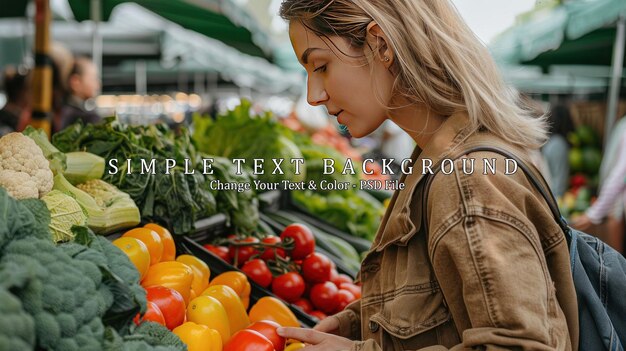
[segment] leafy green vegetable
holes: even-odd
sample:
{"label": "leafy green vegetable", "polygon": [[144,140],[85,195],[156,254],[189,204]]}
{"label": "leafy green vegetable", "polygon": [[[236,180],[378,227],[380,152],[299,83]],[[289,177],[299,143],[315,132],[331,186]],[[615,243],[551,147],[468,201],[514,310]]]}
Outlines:
{"label": "leafy green vegetable", "polygon": [[55,242],[60,242],[72,240],[75,237],[71,230],[73,225],[81,226],[85,225],[87,217],[76,200],[60,191],[56,190],[53,190],[40,199],[45,202],[47,207],[50,212],[51,222],[49,226],[52,236],[52,240]]}
{"label": "leafy green vegetable", "polygon": [[[240,105],[223,115],[218,116],[215,121],[209,118],[194,116],[194,128],[193,139],[200,151],[212,155],[220,156],[232,159],[237,158],[245,158],[246,166],[251,168],[254,159],[263,159],[266,166],[269,170],[258,176],[259,180],[266,182],[277,182],[283,180],[289,180],[294,182],[303,181],[306,177],[303,169],[300,175],[296,175],[293,167],[289,163],[291,159],[302,158],[302,153],[292,140],[291,131],[277,122],[271,113],[267,112],[260,116],[252,116],[250,111],[251,103],[246,100],[242,100]],[[284,159],[286,164],[291,167],[282,167],[285,174],[272,174],[272,159]]]}
{"label": "leafy green vegetable", "polygon": [[[118,160],[119,171],[114,174],[106,173],[103,179],[131,196],[139,208],[142,218],[147,221],[158,222],[172,229],[175,234],[185,234],[193,231],[195,221],[216,213],[215,194],[207,186],[203,175],[197,171],[193,174],[185,174],[184,169],[185,159],[190,160],[191,168],[202,170],[202,165],[197,152],[191,142],[191,138],[187,130],[183,128],[178,135],[164,125],[132,126],[121,124],[110,118],[104,124],[84,126],[78,122],[53,136],[53,143],[64,152],[85,150],[103,157],[108,161],[113,159]],[[142,159],[147,161],[155,159],[155,171],[142,174]],[[165,162],[167,158],[174,159],[178,165],[165,175]],[[127,175],[127,159],[131,160],[132,173]]]}

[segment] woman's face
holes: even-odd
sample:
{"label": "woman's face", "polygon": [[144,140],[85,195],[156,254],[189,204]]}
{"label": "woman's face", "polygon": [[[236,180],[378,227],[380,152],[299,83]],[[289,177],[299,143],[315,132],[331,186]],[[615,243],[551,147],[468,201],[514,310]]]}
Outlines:
{"label": "woman's face", "polygon": [[291,21],[289,29],[291,42],[298,59],[307,72],[307,100],[312,106],[324,105],[330,114],[336,115],[339,123],[347,126],[352,136],[361,137],[368,135],[379,127],[387,117],[387,109],[391,96],[394,77],[385,65],[382,59],[374,57],[373,62],[369,63],[365,59],[363,50],[351,47],[346,40],[339,37],[320,38],[297,21]]}

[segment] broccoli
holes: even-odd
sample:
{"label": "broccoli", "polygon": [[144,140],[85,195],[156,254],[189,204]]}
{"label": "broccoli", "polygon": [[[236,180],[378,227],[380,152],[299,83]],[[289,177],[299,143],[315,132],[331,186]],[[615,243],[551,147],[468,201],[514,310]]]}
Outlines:
{"label": "broccoli", "polygon": [[3,301],[0,305],[0,350],[32,350],[35,346],[35,327],[33,318],[23,310],[21,302],[9,292],[0,288],[0,301]]}
{"label": "broccoli", "polygon": [[135,329],[133,333],[123,338],[118,335],[113,329],[107,329],[105,333],[105,351],[186,351],[187,347],[176,335],[172,333],[165,327],[153,322],[143,322],[140,326]]}
{"label": "broccoli", "polygon": [[100,315],[105,309],[105,300],[97,291],[102,276],[94,275],[100,270],[92,263],[86,261],[77,266],[71,258],[48,240],[41,240],[25,237],[12,241],[6,245],[0,259],[0,281],[4,288],[9,289],[21,300],[25,311],[34,317],[37,343],[41,348],[53,350],[100,350],[104,328]]}
{"label": "broccoli", "polygon": [[[72,227],[76,241],[57,245],[51,241],[48,226],[51,217],[41,200],[26,200],[18,201],[10,197],[4,189],[0,186],[0,302],[0,350],[27,350],[38,349],[71,351],[75,350],[156,351],[182,351],[184,347],[172,346],[180,341],[166,329],[162,328],[162,334],[136,331],[130,334],[133,327],[132,318],[146,307],[145,291],[139,286],[139,274],[124,253],[103,238],[97,236],[86,227]],[[121,340],[120,348],[113,347],[117,339]]]}

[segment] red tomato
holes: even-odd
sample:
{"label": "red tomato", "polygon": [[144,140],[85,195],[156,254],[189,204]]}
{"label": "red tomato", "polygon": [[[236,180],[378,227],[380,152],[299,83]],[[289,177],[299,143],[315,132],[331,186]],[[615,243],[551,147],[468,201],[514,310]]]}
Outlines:
{"label": "red tomato", "polygon": [[338,304],[337,304],[335,312],[339,312],[344,310],[347,305],[356,300],[356,298],[353,293],[348,290],[344,289],[339,289],[337,296]]}
{"label": "red tomato", "polygon": [[183,323],[186,315],[186,308],[184,300],[180,293],[173,289],[161,286],[154,286],[146,288],[147,296],[147,301],[155,303],[162,313],[165,320],[165,326],[170,330],[172,330]]}
{"label": "red tomato", "polygon": [[[259,253],[257,249],[251,246],[237,246],[231,245],[229,248],[229,256],[232,262],[235,262],[235,258],[238,265],[241,266],[246,262],[254,255]],[[256,238],[252,237],[248,237],[241,240],[236,240],[236,242],[249,243],[257,243],[260,241]]]}
{"label": "red tomato", "polygon": [[334,281],[338,278],[339,274],[337,271],[336,266],[335,268],[331,267],[330,279],[328,280],[334,283]]}
{"label": "red tomato", "polygon": [[229,251],[227,247],[223,246],[217,246],[209,244],[205,244],[203,247],[223,260],[229,263],[230,263]]}
{"label": "red tomato", "polygon": [[[281,257],[285,258],[286,256],[284,249],[280,248],[266,248],[263,252],[260,258],[266,261],[269,260],[275,260],[277,255]],[[278,236],[270,235],[261,240],[262,243],[273,244],[278,244],[283,242]]]}
{"label": "red tomato", "polygon": [[285,344],[286,340],[282,337],[277,334],[276,330],[281,325],[273,321],[267,320],[261,320],[253,323],[245,329],[257,331],[268,339],[273,344],[275,351],[283,351]]}
{"label": "red tomato", "polygon": [[330,280],[339,288],[341,287],[339,286],[343,283],[353,284],[353,279],[347,275],[345,274],[337,274],[337,275],[334,279]]}
{"label": "red tomato", "polygon": [[327,282],[314,285],[311,290],[310,297],[311,301],[316,308],[326,313],[332,313],[336,308],[338,304],[337,294],[338,290],[336,286],[331,282]]}
{"label": "red tomato", "polygon": [[361,287],[351,283],[341,283],[339,287],[340,289],[344,289],[349,291],[352,292],[356,299],[362,298],[361,297]]}
{"label": "red tomato", "polygon": [[292,224],[287,226],[281,234],[280,237],[284,242],[286,238],[293,238],[294,242],[294,247],[291,251],[291,257],[295,260],[299,260],[303,259],[307,256],[314,252],[315,248],[315,239],[310,229],[304,225],[300,224]]}
{"label": "red tomato", "polygon": [[269,340],[259,332],[252,330],[243,329],[235,333],[223,347],[222,351],[274,351],[274,346],[270,340]]}
{"label": "red tomato", "polygon": [[140,314],[138,313],[134,319],[135,324],[138,325],[145,321],[149,321],[157,323],[166,326],[165,320],[163,315],[160,309],[154,302],[148,301],[147,304],[147,308],[146,312],[143,316],[140,322]]}
{"label": "red tomato", "polygon": [[290,302],[298,300],[302,295],[304,293],[305,287],[304,279],[297,273],[293,272],[289,272],[281,275],[275,278],[272,283],[272,290],[274,294],[286,301]]}
{"label": "red tomato", "polygon": [[273,278],[272,274],[267,265],[262,259],[254,259],[245,263],[241,269],[250,279],[265,288],[267,288],[272,282]]}
{"label": "red tomato", "polygon": [[304,278],[307,282],[318,283],[322,283],[331,280],[331,271],[332,267],[331,260],[326,256],[320,253],[314,252],[305,258],[302,264],[302,274]]}
{"label": "red tomato", "polygon": [[309,315],[314,317],[321,321],[322,320],[328,317],[326,316],[328,315],[320,311],[316,310],[309,313],[308,313]]}
{"label": "red tomato", "polygon": [[302,312],[308,313],[312,311],[313,311],[314,308],[312,304],[308,299],[304,298],[301,298],[292,303],[292,304],[298,307],[304,311]]}

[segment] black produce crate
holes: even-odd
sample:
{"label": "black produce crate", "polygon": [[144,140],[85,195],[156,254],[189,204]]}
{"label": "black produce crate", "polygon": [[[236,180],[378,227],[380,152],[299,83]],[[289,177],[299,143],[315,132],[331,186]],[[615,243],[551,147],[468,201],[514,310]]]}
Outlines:
{"label": "black produce crate", "polygon": [[215,215],[196,221],[194,225],[195,227],[194,233],[186,236],[193,238],[195,240],[204,242],[219,237],[225,237],[229,231],[229,227],[226,225],[227,219],[226,215],[220,213]]}
{"label": "black produce crate", "polygon": [[275,191],[267,194],[264,200],[269,202],[261,208],[261,212],[269,213],[276,212],[280,210],[291,212],[308,224],[312,225],[322,230],[327,233],[344,240],[354,247],[360,253],[370,250],[371,242],[366,239],[354,236],[339,229],[333,225],[318,217],[311,213],[305,208],[293,200],[289,191]]}
{"label": "black produce crate", "polygon": [[[187,253],[197,257],[206,263],[210,268],[212,277],[228,271],[242,271],[224,261],[217,256],[207,250],[197,241],[190,237],[182,236],[175,237],[177,246],[177,253],[182,254]],[[318,324],[316,320],[298,308],[286,302],[285,303],[294,314],[302,326],[306,328],[311,328]],[[260,298],[267,296],[277,297],[268,290],[262,287],[249,279],[251,285],[250,306],[254,305]]]}

